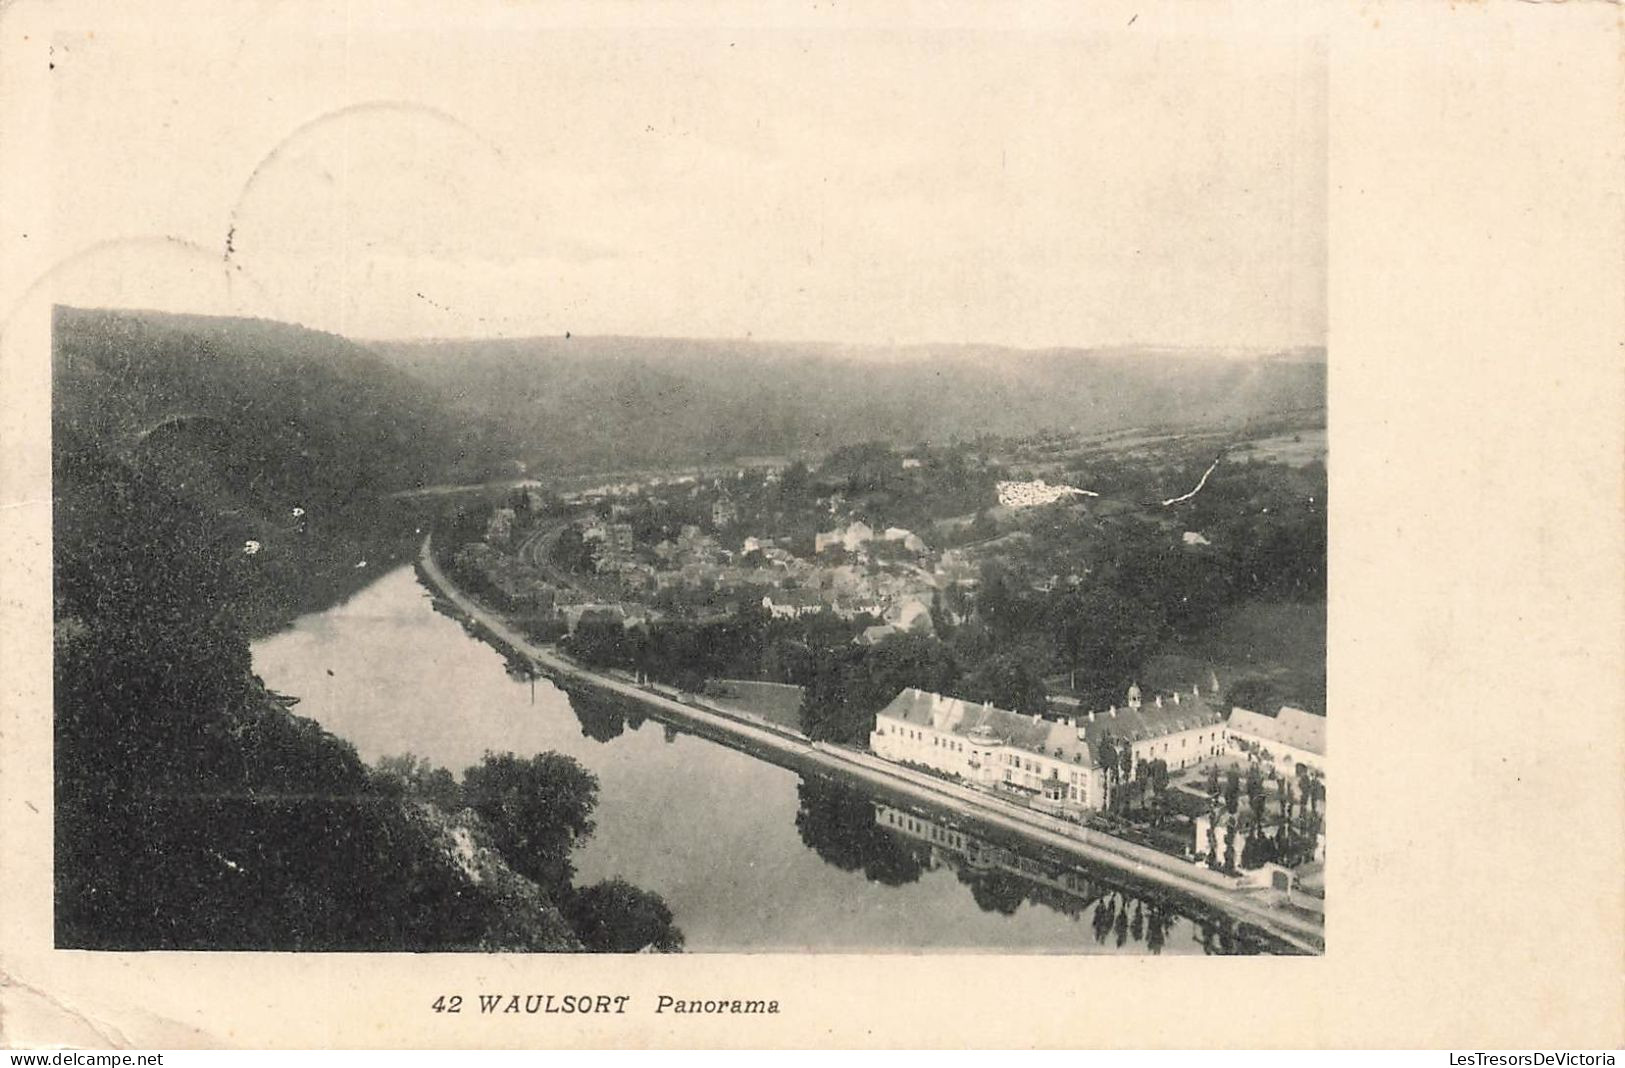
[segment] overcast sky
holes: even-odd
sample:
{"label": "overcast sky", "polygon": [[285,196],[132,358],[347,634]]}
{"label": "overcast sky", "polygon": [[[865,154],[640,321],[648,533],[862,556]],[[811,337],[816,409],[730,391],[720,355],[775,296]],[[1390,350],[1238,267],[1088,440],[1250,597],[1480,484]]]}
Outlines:
{"label": "overcast sky", "polygon": [[692,17],[651,29],[648,7],[601,7],[592,27],[507,4],[433,24],[265,2],[221,18],[59,28],[49,46],[56,89],[51,160],[57,213],[34,237],[36,273],[69,258],[52,278],[59,299],[257,313],[362,337],[619,333],[875,342],[970,341],[1030,346],[1128,343],[1268,347],[1324,343],[1326,130],[1325,59],[1284,8],[1265,4],[1266,17],[1170,21],[1182,8],[1142,5],[1132,23],[1113,6],[1035,29],[1004,7],[956,29],[925,30],[796,7],[794,17]]}

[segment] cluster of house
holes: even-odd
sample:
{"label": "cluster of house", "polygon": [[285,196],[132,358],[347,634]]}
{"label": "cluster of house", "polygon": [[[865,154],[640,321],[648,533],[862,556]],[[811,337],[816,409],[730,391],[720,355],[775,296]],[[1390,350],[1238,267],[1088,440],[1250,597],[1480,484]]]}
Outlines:
{"label": "cluster of house", "polygon": [[[917,569],[873,570],[862,565],[845,564],[812,568],[799,578],[798,587],[770,590],[763,597],[761,604],[776,618],[795,618],[828,610],[843,619],[872,616],[893,627],[893,631],[932,632],[931,607],[936,591],[933,577]],[[870,640],[879,640],[880,635],[872,634]]]}
{"label": "cluster of house", "polygon": [[489,587],[499,592],[510,608],[529,613],[550,613],[569,597],[568,592],[552,586],[536,569],[508,554],[501,552],[490,544],[481,542],[464,545],[456,554],[456,565],[466,573],[474,573],[483,577]]}
{"label": "cluster of house", "polygon": [[[696,595],[714,606],[714,595],[750,594],[776,618],[793,618],[827,611],[848,621],[870,616],[875,622],[854,639],[861,644],[875,644],[899,633],[930,633],[934,628],[933,605],[937,591],[957,583],[975,585],[976,561],[947,554],[948,564],[939,567],[924,538],[903,527],[877,528],[851,514],[837,494],[829,499],[832,512],[848,517],[833,528],[814,535],[815,554],[839,547],[850,558],[843,562],[799,557],[780,541],[756,535],[743,536],[737,549],[725,548],[718,536],[691,524],[653,546],[639,545],[630,517],[634,506],[623,499],[655,483],[608,483],[571,495],[578,500],[608,501],[607,514],[577,521],[583,540],[593,546],[594,565],[601,574],[614,575],[626,595]],[[606,606],[581,603],[593,599],[550,587],[521,561],[503,560],[482,551],[476,564],[515,607],[540,610],[558,607],[561,619],[575,629],[581,617],[598,618]],[[514,511],[500,507],[493,512],[486,531],[486,546],[510,551],[519,534]],[[740,512],[719,479],[709,515],[715,531],[737,525]],[[695,478],[680,478],[695,494],[706,488]]]}
{"label": "cluster of house", "polygon": [[561,606],[559,612],[569,632],[573,634],[583,624],[617,624],[629,630],[642,627],[661,618],[658,612],[641,605],[616,603],[581,603]]}
{"label": "cluster of house", "polygon": [[[631,524],[596,517],[583,527],[583,539],[595,545],[596,568],[602,573],[615,573],[627,591],[688,591],[732,593],[749,590],[770,590],[762,603],[776,617],[793,617],[829,610],[848,620],[864,615],[883,617],[901,629],[919,629],[920,617],[929,625],[929,606],[936,580],[916,566],[881,570],[866,567],[868,553],[859,550],[860,564],[820,565],[800,558],[770,537],[745,536],[736,552],[724,548],[718,537],[686,524],[674,538],[663,540],[646,553],[638,552]],[[895,527],[879,533],[859,520],[836,531],[818,535],[820,547],[836,544],[862,550],[873,542],[894,542],[914,552],[924,552],[925,542],[910,531]]]}
{"label": "cluster of house", "polygon": [[595,519],[582,530],[583,541],[593,543],[595,547],[595,569],[600,573],[617,575],[625,586],[637,588],[650,584],[655,571],[651,565],[637,557],[634,531],[630,523]]}
{"label": "cluster of house", "polygon": [[663,540],[652,548],[653,563],[638,553],[633,527],[628,523],[595,519],[586,525],[582,533],[583,540],[595,545],[595,567],[599,573],[617,574],[626,589],[651,591],[683,588],[724,589],[760,582],[772,583],[780,580],[769,574],[753,574],[742,568],[727,566],[731,554],[723,549],[716,538],[692,524],[683,526],[676,538]]}
{"label": "cluster of house", "polygon": [[879,532],[861,520],[855,520],[831,531],[815,534],[814,550],[816,554],[832,548],[839,548],[849,553],[857,554],[876,541],[900,544],[908,552],[919,554],[926,552],[927,548],[923,538],[909,530],[894,526]]}
{"label": "cluster of house", "polygon": [[663,540],[652,549],[658,565],[651,569],[647,587],[656,590],[695,590],[728,592],[750,588],[777,587],[787,583],[808,581],[815,569],[769,539],[746,537],[739,552],[724,549],[718,539],[694,526],[684,526],[676,538]]}
{"label": "cluster of house", "polygon": [[1282,709],[1282,716],[1270,717],[1235,708],[1228,716],[1196,687],[1187,693],[1159,694],[1147,701],[1137,685],[1129,689],[1125,706],[1057,719],[1019,713],[912,688],[903,691],[877,715],[869,747],[880,758],[952,775],[971,785],[1020,795],[1049,808],[1073,812],[1104,807],[1116,772],[1102,758],[1129,750],[1131,768],[1138,770],[1141,761],[1164,760],[1169,771],[1178,771],[1233,749],[1248,749],[1290,774],[1300,761],[1324,773],[1324,719],[1298,709]]}
{"label": "cluster of house", "polygon": [[929,634],[934,632],[930,591],[909,587],[907,593],[899,596],[878,594],[874,592],[844,592],[835,586],[822,586],[817,588],[800,588],[771,591],[763,595],[761,604],[773,617],[792,619],[828,611],[840,618],[850,620],[863,616],[875,617],[883,622],[865,629],[855,640],[861,644],[874,644],[892,635],[905,632]]}

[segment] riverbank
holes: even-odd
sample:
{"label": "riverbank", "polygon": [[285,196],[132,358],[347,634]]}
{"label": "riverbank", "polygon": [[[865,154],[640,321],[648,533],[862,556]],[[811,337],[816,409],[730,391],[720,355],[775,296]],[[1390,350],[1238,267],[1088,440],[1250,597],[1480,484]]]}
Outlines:
{"label": "riverbank", "polygon": [[451,583],[434,561],[427,537],[419,552],[420,572],[439,595],[510,656],[521,656],[566,689],[584,686],[639,702],[652,716],[681,726],[685,730],[783,766],[837,774],[1008,832],[1049,849],[1121,871],[1136,879],[1176,891],[1257,928],[1294,949],[1315,954],[1323,949],[1323,927],[1269,906],[1238,885],[1239,881],[1179,859],[1027,810],[963,786],[894,766],[856,750],[810,742],[795,733],[745,721],[664,688],[659,692],[614,675],[587,669],[551,647],[534,643],[507,624],[500,614],[482,605]]}

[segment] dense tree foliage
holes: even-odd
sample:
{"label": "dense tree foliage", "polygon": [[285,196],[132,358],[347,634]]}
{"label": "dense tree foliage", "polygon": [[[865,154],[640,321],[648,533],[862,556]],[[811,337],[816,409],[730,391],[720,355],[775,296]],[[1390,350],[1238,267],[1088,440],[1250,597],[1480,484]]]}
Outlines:
{"label": "dense tree foliage", "polygon": [[566,901],[565,912],[587,950],[597,952],[630,953],[648,950],[667,953],[680,951],[684,940],[681,931],[674,925],[671,911],[658,895],[640,889],[617,877],[573,892]]}
{"label": "dense tree foliage", "polygon": [[[589,831],[593,784],[573,761],[551,754],[482,764],[468,785],[409,756],[366,767],[351,746],[294,714],[252,674],[248,638],[304,609],[335,604],[415,546],[422,516],[382,498],[389,489],[482,474],[492,454],[475,448],[406,380],[340,339],[270,324],[59,310],[53,425],[55,652],[55,924],[59,946],[103,949],[560,950],[582,945],[554,903],[568,894],[569,859],[559,849]],[[523,864],[543,876],[554,896],[515,871]]]}
{"label": "dense tree foliage", "polygon": [[596,552],[593,546],[584,539],[582,533],[573,526],[567,526],[554,541],[550,551],[551,562],[562,570],[579,574],[592,574],[595,569]]}
{"label": "dense tree foliage", "polygon": [[956,695],[971,701],[992,702],[995,706],[1029,715],[1044,715],[1048,713],[1047,692],[1043,677],[1045,665],[1041,655],[1031,650],[1019,649],[992,655],[983,660],[967,673],[956,688]]}
{"label": "dense tree foliage", "polygon": [[570,655],[591,666],[635,671],[651,679],[698,693],[711,678],[741,678],[806,685],[813,675],[815,658],[825,651],[846,649],[861,625],[826,613],[794,619],[774,619],[758,605],[746,603],[724,618],[701,623],[682,619],[669,619],[629,628],[616,619],[586,615],[562,646]]}
{"label": "dense tree foliage", "polygon": [[595,826],[591,816],[597,800],[598,780],[571,758],[550,751],[527,759],[508,753],[488,756],[481,764],[466,770],[463,782],[464,802],[481,816],[493,835],[495,845],[515,868],[560,900],[575,877],[570,855],[574,845],[590,836]]}
{"label": "dense tree foliage", "polygon": [[428,801],[449,812],[454,812],[464,806],[461,785],[449,770],[430,764],[427,760],[408,754],[382,757],[373,767],[373,778],[382,790],[401,796],[414,796]]}
{"label": "dense tree foliage", "polygon": [[866,746],[876,713],[908,686],[935,692],[953,692],[960,672],[949,649],[932,637],[900,633],[868,648],[848,644],[815,650],[801,710],[802,729],[810,738]]}
{"label": "dense tree foliage", "polygon": [[79,947],[297,949],[564,948],[574,944],[568,929],[542,898],[518,900],[475,885],[447,859],[443,821],[400,804],[401,791],[369,773],[350,746],[284,709],[251,675],[247,643],[235,617],[235,599],[254,560],[244,554],[233,525],[172,492],[145,468],[121,463],[69,434],[56,441],[56,929],[58,945]]}

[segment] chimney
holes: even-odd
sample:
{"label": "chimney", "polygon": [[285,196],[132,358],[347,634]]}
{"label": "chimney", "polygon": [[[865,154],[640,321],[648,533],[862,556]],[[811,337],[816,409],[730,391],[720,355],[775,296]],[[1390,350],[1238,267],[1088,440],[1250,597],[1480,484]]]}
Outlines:
{"label": "chimney", "polygon": [[1175,691],[1172,696],[1174,704],[1178,705],[1180,702],[1180,697],[1179,692]]}
{"label": "chimney", "polygon": [[1199,686],[1193,684],[1193,697],[1200,698],[1200,693]]}
{"label": "chimney", "polygon": [[1162,707],[1162,694],[1158,693],[1157,696],[1157,707],[1160,708]]}
{"label": "chimney", "polygon": [[1095,722],[1095,712],[1092,708],[1088,713],[1088,720],[1091,724]]}
{"label": "chimney", "polygon": [[1116,708],[1114,704],[1109,710],[1109,714],[1112,718],[1116,719]]}

